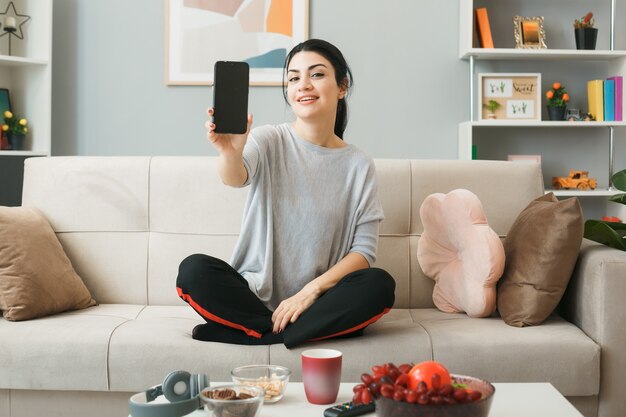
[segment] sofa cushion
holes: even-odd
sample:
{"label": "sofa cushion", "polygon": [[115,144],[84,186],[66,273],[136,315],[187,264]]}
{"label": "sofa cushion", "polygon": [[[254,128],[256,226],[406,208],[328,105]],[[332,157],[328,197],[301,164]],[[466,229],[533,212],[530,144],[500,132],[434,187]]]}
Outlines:
{"label": "sofa cushion", "polygon": [[119,325],[136,317],[143,307],[128,305],[108,305],[104,304],[87,309],[68,312],[24,322],[12,322],[0,318],[0,388],[25,389],[105,391],[109,389],[108,378],[108,344],[112,334]]}
{"label": "sofa cushion", "polygon": [[393,309],[375,323],[366,328],[362,337],[323,340],[288,349],[282,344],[270,345],[270,363],[288,367],[292,372],[291,381],[301,381],[301,354],[304,350],[314,348],[327,348],[336,349],[343,352],[341,381],[359,381],[362,373],[369,372],[372,365],[381,363],[392,362],[397,364],[423,361],[431,358],[432,349],[429,336],[422,326],[412,320],[408,309]]}
{"label": "sofa cushion", "polygon": [[76,273],[49,223],[38,209],[25,207],[0,207],[0,309],[6,319],[18,321],[31,319],[65,311],[85,308],[96,305],[89,291]]}
{"label": "sofa cushion", "polygon": [[420,208],[420,216],[424,225],[424,232],[418,243],[417,257],[424,273],[436,282],[432,296],[434,303],[440,310],[450,313],[466,312],[470,317],[487,317],[494,312],[496,305],[496,284],[503,271],[505,260],[503,245],[498,236],[489,226],[481,202],[475,194],[465,189],[456,189],[446,194],[438,193],[432,194],[425,199]]}
{"label": "sofa cushion", "polygon": [[468,189],[477,195],[482,203],[491,227],[501,236],[505,236],[515,219],[515,214],[520,212],[528,203],[532,199],[542,195],[544,191],[541,168],[539,164],[524,164],[506,161],[473,160],[469,161],[449,160],[436,160],[411,160],[411,183],[412,209],[409,214],[411,216],[410,229],[410,234],[422,234],[423,226],[417,209],[428,195],[439,192],[445,193],[458,188]]}
{"label": "sofa cushion", "polygon": [[585,396],[598,394],[600,387],[600,347],[580,329],[559,317],[552,316],[541,326],[519,328],[506,325],[500,318],[471,318],[463,314],[448,314],[432,309],[416,309],[411,311],[413,320],[423,326],[430,336],[433,350],[433,359],[444,363],[452,373],[475,376],[494,382],[551,382],[564,396]]}
{"label": "sofa cushion", "polygon": [[564,293],[569,281],[577,259],[583,236],[583,213],[578,201],[575,197],[560,201],[550,193],[533,201],[521,212],[511,228],[504,244],[507,259],[504,273],[498,288],[497,298],[498,310],[507,324],[520,327],[541,324],[556,308]]}
{"label": "sofa cushion", "polygon": [[183,370],[193,373],[207,374],[212,382],[230,380],[230,372],[234,367],[250,364],[269,364],[269,346],[246,346],[221,343],[198,341],[191,338],[191,333],[194,326],[205,321],[188,306],[145,306],[135,320],[122,323],[110,338],[108,363],[110,390],[133,392],[143,390],[152,385],[160,384],[168,373],[175,370]]}

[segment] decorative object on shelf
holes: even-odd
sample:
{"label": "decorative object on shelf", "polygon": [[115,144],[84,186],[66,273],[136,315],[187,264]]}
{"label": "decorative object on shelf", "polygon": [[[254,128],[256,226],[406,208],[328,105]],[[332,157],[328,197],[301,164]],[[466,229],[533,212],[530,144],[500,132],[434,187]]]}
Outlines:
{"label": "decorative object on shelf", "polygon": [[603,97],[604,121],[615,121],[615,80],[611,79],[604,79],[603,82]]}
{"label": "decorative object on shelf", "polygon": [[17,117],[10,111],[5,111],[3,115],[4,117],[4,121],[2,125],[2,129],[3,135],[6,135],[9,147],[12,150],[24,150],[24,144],[25,136],[28,132],[28,123],[26,119]]}
{"label": "decorative object on shelf", "polygon": [[595,178],[588,178],[588,171],[578,170],[570,170],[568,177],[552,177],[552,185],[555,190],[566,189],[591,190],[595,189],[597,185],[597,182]]}
{"label": "decorative object on shelf", "polygon": [[571,122],[575,121],[579,121],[584,120],[581,118],[581,114],[579,109],[569,109],[569,107],[566,111],[566,115],[565,116],[566,120]]}
{"label": "decorative object on shelf", "polygon": [[614,94],[613,98],[614,106],[614,121],[622,121],[623,119],[622,111],[623,99],[623,76],[611,76],[606,79],[611,80],[614,82]]}
{"label": "decorative object on shelf", "polygon": [[507,161],[517,162],[528,163],[534,163],[541,164],[541,155],[513,155],[511,154],[507,156]]}
{"label": "decorative object on shelf", "polygon": [[15,37],[23,41],[24,37],[22,26],[32,18],[27,15],[19,14],[16,10],[13,2],[10,1],[4,13],[0,13],[0,21],[3,25],[2,29],[3,31],[0,37],[7,35],[8,37],[8,54],[12,56],[11,47],[11,37],[15,36]]}
{"label": "decorative object on shelf", "polygon": [[615,216],[602,216],[601,220],[609,222],[615,222],[622,223],[622,220],[619,218]]}
{"label": "decorative object on shelf", "polygon": [[[479,120],[495,119],[488,114],[494,113],[496,118],[502,120],[541,120],[540,100],[541,73],[484,73],[479,75],[479,83],[481,90],[479,97]],[[488,105],[489,101],[497,101],[501,106],[491,110]]]}
{"label": "decorative object on shelf", "polygon": [[589,80],[587,84],[588,100],[588,111],[593,117],[596,121],[604,121],[604,80]]}
{"label": "decorative object on shelf", "polygon": [[9,90],[5,88],[0,88],[0,126],[4,124],[4,115],[6,111],[12,112],[12,110]]}
{"label": "decorative object on shelf", "polygon": [[[624,251],[626,251],[626,224],[622,223],[619,218],[614,217],[607,220],[594,220],[590,219],[585,222],[584,233],[584,237],[602,244]],[[621,191],[626,191],[626,169],[616,173],[611,177],[613,186]],[[615,202],[621,204],[626,205],[626,193],[609,196],[609,201]]]}
{"label": "decorative object on shelf", "polygon": [[[246,61],[250,67],[250,85],[282,85],[283,67],[287,52],[300,43],[308,39],[309,13],[309,0],[265,0],[193,1],[165,0],[165,7],[165,52],[165,77],[167,85],[209,85],[213,83],[214,75],[212,70],[217,60]],[[222,38],[227,41],[214,41]]]}
{"label": "decorative object on shelf", "polygon": [[576,47],[577,49],[590,50],[595,50],[598,29],[594,27],[595,20],[592,12],[589,12],[580,19],[575,19],[574,23]]}
{"label": "decorative object on shelf", "polygon": [[498,101],[491,99],[488,102],[482,106],[487,109],[488,109],[487,118],[490,119],[496,119],[497,117],[495,113],[497,109],[501,107],[501,105]]}
{"label": "decorative object on shelf", "polygon": [[570,96],[560,82],[553,82],[551,89],[546,92],[547,104],[547,108],[549,120],[556,121],[564,121],[567,108],[567,103],[570,99]]}
{"label": "decorative object on shelf", "polygon": [[515,48],[536,49],[543,49],[547,48],[545,31],[543,27],[544,20],[544,16],[532,17],[525,17],[516,15],[513,19],[514,23],[514,30]]}
{"label": "decorative object on shelf", "polygon": [[481,48],[494,48],[494,46],[488,17],[487,8],[476,8],[475,10],[476,28],[479,44]]}

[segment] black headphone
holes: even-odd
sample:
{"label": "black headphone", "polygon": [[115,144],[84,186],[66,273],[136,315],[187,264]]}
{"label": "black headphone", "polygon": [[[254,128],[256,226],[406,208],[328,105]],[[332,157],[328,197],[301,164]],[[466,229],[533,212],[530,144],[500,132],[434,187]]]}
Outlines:
{"label": "black headphone", "polygon": [[[132,417],[179,417],[190,413],[200,408],[201,404],[200,400],[198,396],[201,391],[209,386],[209,379],[207,375],[201,374],[191,374],[185,371],[174,371],[167,375],[162,385],[152,387],[145,391],[132,395],[129,400],[129,410]],[[163,403],[149,404],[161,395],[164,395],[170,403]]]}

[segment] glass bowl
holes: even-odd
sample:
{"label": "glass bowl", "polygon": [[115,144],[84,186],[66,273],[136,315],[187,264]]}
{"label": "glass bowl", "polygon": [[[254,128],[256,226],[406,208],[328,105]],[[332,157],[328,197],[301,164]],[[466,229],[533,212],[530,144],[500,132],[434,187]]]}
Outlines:
{"label": "glass bowl", "polygon": [[495,389],[491,383],[474,377],[458,375],[451,375],[453,383],[464,384],[471,390],[481,391],[482,398],[475,402],[452,404],[430,405],[422,405],[397,401],[382,396],[375,400],[376,404],[376,415],[379,417],[429,417],[433,416],[442,417],[487,417],[490,409]]}
{"label": "glass bowl", "polygon": [[262,407],[265,394],[263,389],[253,386],[245,386],[234,384],[207,388],[201,391],[199,396],[208,417],[230,417],[234,416],[241,417],[257,417]]}
{"label": "glass bowl", "polygon": [[231,376],[234,383],[247,386],[254,386],[259,387],[265,390],[265,403],[273,403],[278,401],[283,398],[291,373],[289,369],[285,367],[274,365],[250,365],[235,368],[231,372]]}

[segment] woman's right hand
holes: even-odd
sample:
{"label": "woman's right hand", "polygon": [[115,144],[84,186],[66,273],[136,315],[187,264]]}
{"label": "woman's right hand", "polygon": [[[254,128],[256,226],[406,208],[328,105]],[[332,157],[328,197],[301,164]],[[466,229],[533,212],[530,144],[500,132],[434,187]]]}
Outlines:
{"label": "woman's right hand", "polygon": [[253,119],[252,114],[248,114],[247,125],[247,131],[243,134],[223,134],[215,132],[215,125],[212,120],[214,112],[214,108],[208,108],[207,113],[210,119],[205,123],[205,127],[208,129],[207,138],[209,140],[222,156],[227,157],[241,156],[249,134]]}

